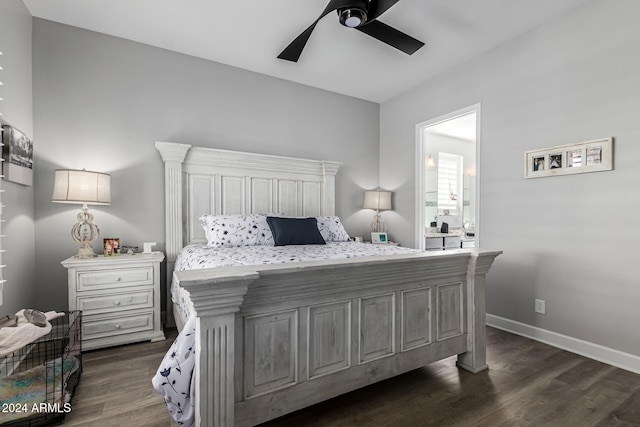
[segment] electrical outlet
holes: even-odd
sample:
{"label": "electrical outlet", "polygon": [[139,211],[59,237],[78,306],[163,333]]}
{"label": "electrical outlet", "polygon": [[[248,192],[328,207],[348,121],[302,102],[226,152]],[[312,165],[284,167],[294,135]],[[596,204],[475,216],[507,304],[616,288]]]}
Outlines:
{"label": "electrical outlet", "polygon": [[545,300],[537,299],[535,299],[535,312],[541,314],[545,314],[546,312],[546,305]]}

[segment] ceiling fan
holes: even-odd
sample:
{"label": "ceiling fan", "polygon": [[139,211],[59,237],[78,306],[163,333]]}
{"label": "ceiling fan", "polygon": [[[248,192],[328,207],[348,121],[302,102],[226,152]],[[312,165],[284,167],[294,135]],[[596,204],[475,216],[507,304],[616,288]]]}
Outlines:
{"label": "ceiling fan", "polygon": [[297,62],[310,36],[318,22],[324,17],[333,11],[337,11],[340,23],[347,27],[356,29],[410,55],[414,53],[424,45],[424,43],[404,33],[377,20],[382,14],[400,0],[330,0],[319,17],[281,52],[278,58],[290,61]]}

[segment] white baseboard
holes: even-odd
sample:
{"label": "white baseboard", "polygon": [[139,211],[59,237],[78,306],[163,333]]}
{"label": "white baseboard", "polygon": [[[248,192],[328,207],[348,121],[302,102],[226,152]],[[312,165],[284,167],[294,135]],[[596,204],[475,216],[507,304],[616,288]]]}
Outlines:
{"label": "white baseboard", "polygon": [[490,314],[486,314],[486,325],[509,332],[565,350],[574,353],[636,373],[640,374],[640,356],[634,355],[568,336]]}

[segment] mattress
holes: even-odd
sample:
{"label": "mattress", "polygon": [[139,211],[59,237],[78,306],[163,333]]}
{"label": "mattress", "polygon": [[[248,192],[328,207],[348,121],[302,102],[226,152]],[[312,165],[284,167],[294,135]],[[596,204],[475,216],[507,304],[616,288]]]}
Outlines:
{"label": "mattress", "polygon": [[[244,246],[225,248],[218,247],[214,248],[199,244],[188,245],[181,251],[176,260],[174,271],[181,271],[195,269],[258,265],[291,263],[324,260],[336,260],[362,257],[400,255],[421,252],[417,250],[386,244],[369,244],[368,243],[350,242],[329,242],[325,245],[305,245],[271,246],[266,245]],[[177,308],[181,319],[185,324],[193,310],[187,291],[176,285],[174,280],[171,287],[172,300]]]}

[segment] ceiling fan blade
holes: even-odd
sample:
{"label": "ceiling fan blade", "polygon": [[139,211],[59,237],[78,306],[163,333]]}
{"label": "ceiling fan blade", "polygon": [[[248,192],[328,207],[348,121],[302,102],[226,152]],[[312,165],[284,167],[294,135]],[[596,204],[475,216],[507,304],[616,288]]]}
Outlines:
{"label": "ceiling fan blade", "polygon": [[278,56],[277,58],[287,60],[293,62],[297,62],[310,36],[318,21],[317,19],[316,21],[291,42]]}
{"label": "ceiling fan blade", "polygon": [[400,0],[372,0],[369,7],[368,18],[369,21],[373,21],[385,12],[391,7],[396,4]]}
{"label": "ceiling fan blade", "polygon": [[329,2],[319,17],[305,30],[284,49],[277,58],[295,62],[297,62],[312,32],[319,21],[328,14],[338,9],[341,9],[350,6],[353,0],[330,0]]}
{"label": "ceiling fan blade", "polygon": [[370,21],[365,25],[355,28],[358,30],[387,44],[400,50],[409,55],[414,53],[424,45],[424,43],[402,32],[379,21],[375,20],[376,21]]}

